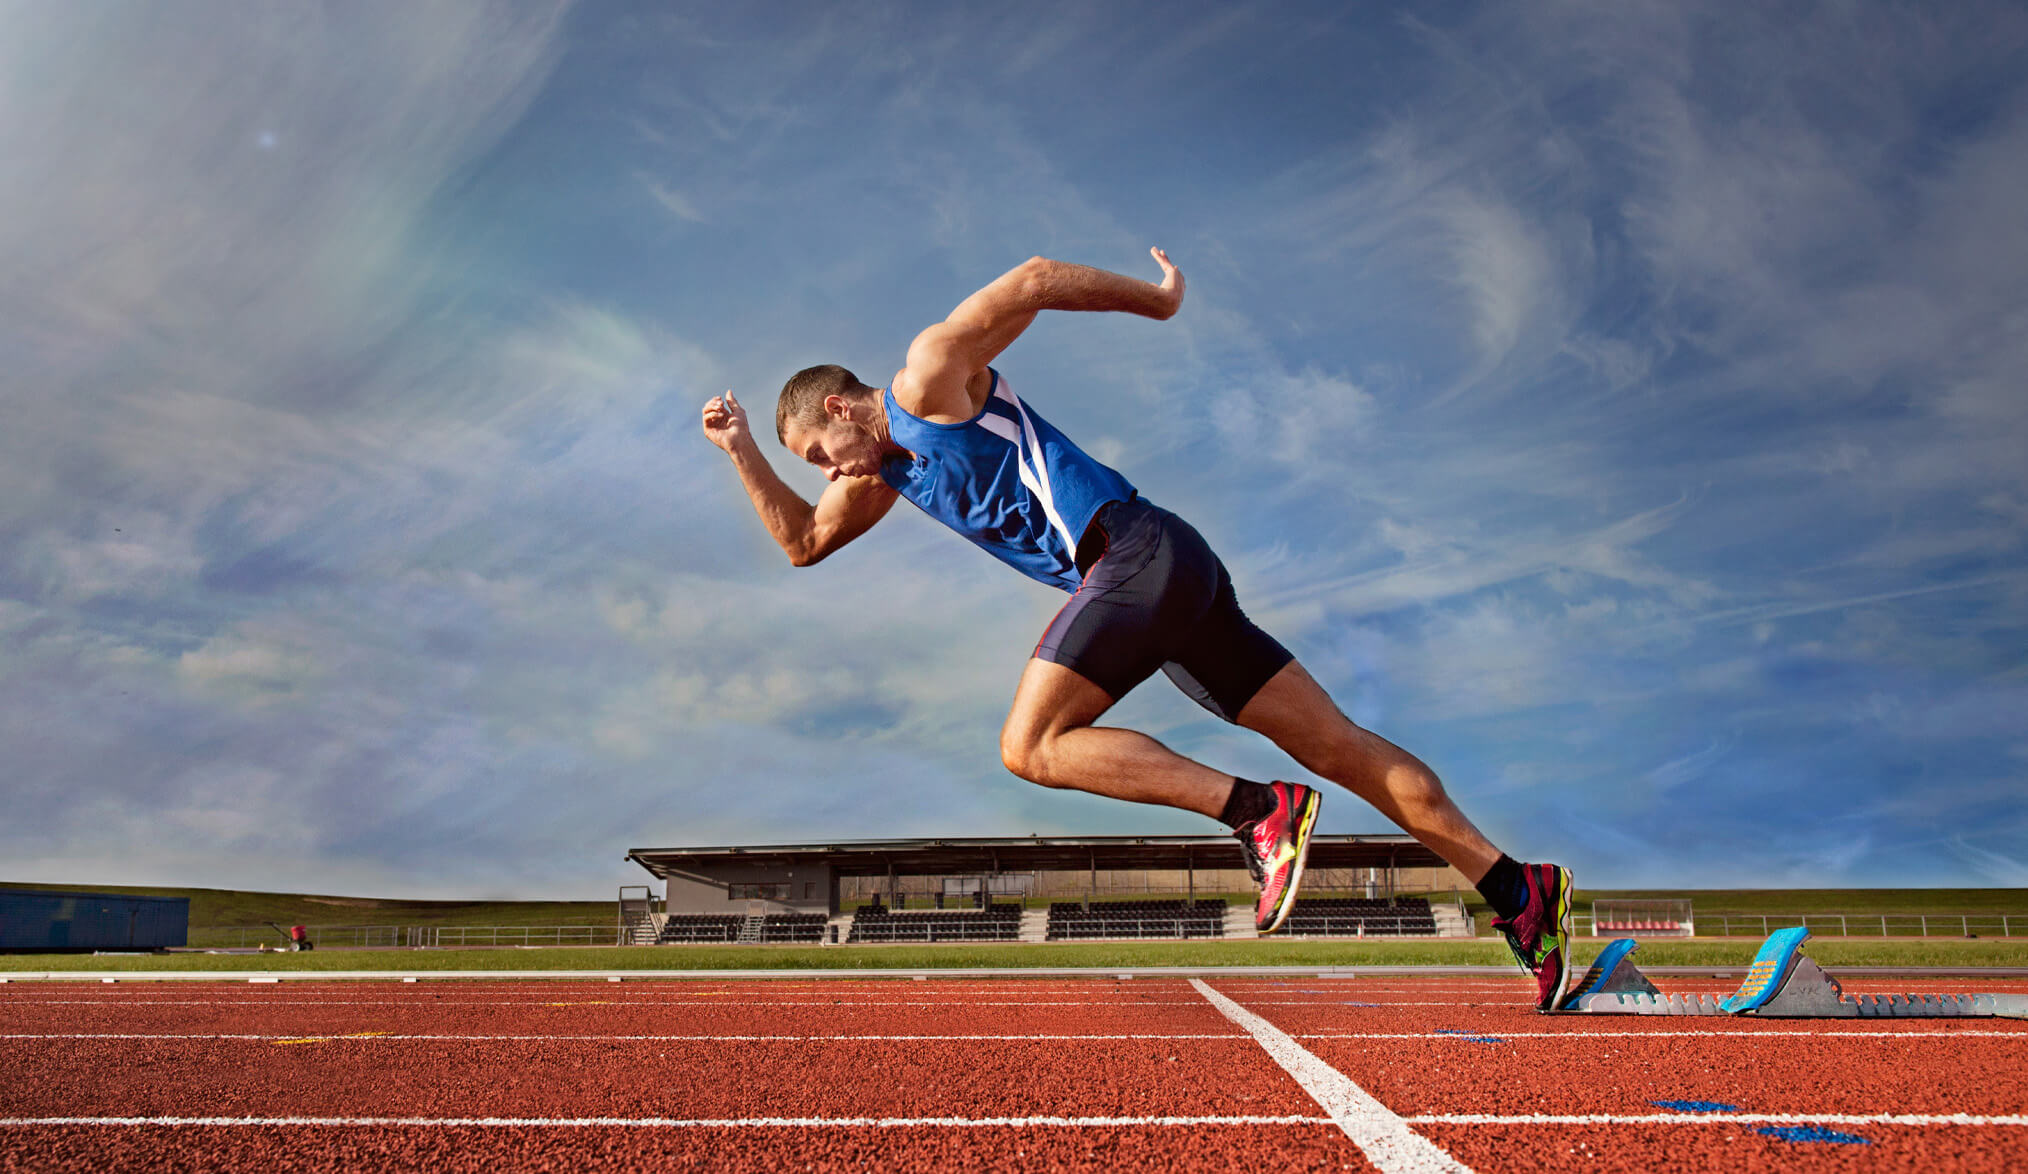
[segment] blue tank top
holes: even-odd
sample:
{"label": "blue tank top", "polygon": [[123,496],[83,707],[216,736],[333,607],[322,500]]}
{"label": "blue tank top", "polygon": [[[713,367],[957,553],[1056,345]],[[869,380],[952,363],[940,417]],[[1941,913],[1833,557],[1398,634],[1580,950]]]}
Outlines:
{"label": "blue tank top", "polygon": [[1009,565],[1040,581],[1075,593],[1080,579],[1075,563],[1077,542],[1100,507],[1109,501],[1130,499],[1136,492],[1122,475],[1090,457],[1025,405],[994,370],[993,385],[983,409],[970,420],[957,424],[932,423],[905,412],[888,388],[884,397],[891,440],[916,455],[889,458],[880,469],[884,480],[921,509]]}

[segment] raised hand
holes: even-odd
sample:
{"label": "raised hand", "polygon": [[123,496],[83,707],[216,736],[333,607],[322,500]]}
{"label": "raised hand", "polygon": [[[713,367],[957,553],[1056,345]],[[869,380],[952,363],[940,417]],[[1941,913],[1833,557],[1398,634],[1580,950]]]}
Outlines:
{"label": "raised hand", "polygon": [[1161,267],[1164,275],[1159,288],[1170,296],[1169,312],[1172,316],[1183,300],[1185,284],[1185,280],[1179,269],[1173,264],[1164,250],[1159,247],[1151,247],[1151,254]]}
{"label": "raised hand", "polygon": [[747,412],[729,389],[724,395],[712,398],[703,406],[703,430],[708,439],[730,455],[737,444],[749,437]]}

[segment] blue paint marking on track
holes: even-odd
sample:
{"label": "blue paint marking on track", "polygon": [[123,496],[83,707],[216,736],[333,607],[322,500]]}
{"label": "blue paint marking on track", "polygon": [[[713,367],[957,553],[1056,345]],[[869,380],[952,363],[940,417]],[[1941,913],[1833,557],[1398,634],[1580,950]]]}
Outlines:
{"label": "blue paint marking on track", "polygon": [[1650,1102],[1657,1106],[1681,1112],[1701,1113],[1722,1112],[1737,1112],[1740,1106],[1721,1102],[1688,1100],[1657,1100]]}
{"label": "blue paint marking on track", "polygon": [[1457,1036],[1463,1038],[1469,1042],[1488,1043],[1505,1043],[1504,1038],[1458,1029],[1436,1029],[1435,1034]]}
{"label": "blue paint marking on track", "polygon": [[1813,1126],[1762,1126],[1756,1128],[1755,1132],[1793,1143],[1821,1142],[1826,1143],[1870,1145],[1872,1141],[1864,1137]]}

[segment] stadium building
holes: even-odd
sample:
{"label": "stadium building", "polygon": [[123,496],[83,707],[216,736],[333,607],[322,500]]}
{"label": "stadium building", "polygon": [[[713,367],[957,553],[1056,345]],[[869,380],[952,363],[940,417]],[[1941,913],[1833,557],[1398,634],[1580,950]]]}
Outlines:
{"label": "stadium building", "polygon": [[[632,849],[626,856],[667,885],[659,901],[647,885],[621,890],[621,915],[631,940],[639,943],[744,942],[1030,941],[1133,938],[1254,937],[1251,880],[1229,835],[907,839],[806,844]],[[1298,906],[1278,936],[1468,935],[1471,930],[1456,893],[1468,887],[1462,876],[1410,836],[1320,834],[1313,838]]]}

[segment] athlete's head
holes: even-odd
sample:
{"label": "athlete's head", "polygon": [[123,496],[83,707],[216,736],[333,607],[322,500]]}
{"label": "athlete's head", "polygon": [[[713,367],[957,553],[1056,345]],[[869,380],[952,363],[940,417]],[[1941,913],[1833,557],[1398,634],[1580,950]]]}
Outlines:
{"label": "athlete's head", "polygon": [[883,453],[874,425],[880,411],[879,390],[862,384],[848,369],[835,365],[822,365],[801,370],[784,385],[777,404],[777,438],[797,456],[820,468],[831,481],[841,476],[869,476],[877,474]]}

